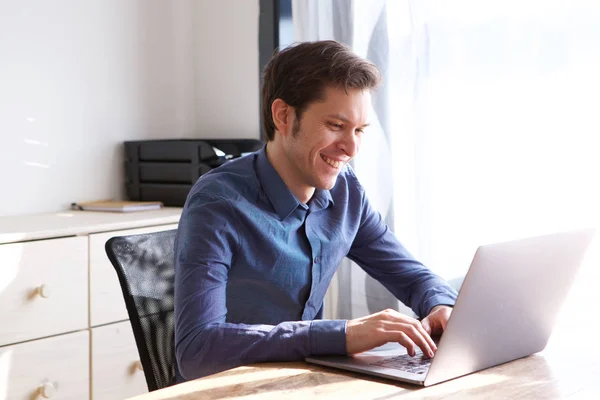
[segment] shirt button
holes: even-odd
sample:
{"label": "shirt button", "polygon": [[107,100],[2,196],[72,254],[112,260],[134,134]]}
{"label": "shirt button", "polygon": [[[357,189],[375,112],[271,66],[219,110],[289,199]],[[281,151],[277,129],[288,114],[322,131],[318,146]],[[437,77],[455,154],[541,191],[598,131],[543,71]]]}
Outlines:
{"label": "shirt button", "polygon": [[320,259],[321,260],[319,256],[316,256],[314,259],[314,263],[316,263],[316,264],[320,263]]}

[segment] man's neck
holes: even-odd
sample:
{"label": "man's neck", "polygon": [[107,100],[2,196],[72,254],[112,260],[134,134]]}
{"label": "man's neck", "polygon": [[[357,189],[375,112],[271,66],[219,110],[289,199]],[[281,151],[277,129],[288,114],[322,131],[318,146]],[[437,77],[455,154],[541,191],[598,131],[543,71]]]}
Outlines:
{"label": "man's neck", "polygon": [[297,174],[295,174],[295,168],[289,161],[285,155],[280,145],[273,140],[270,140],[266,146],[266,152],[267,158],[275,170],[298,201],[305,204],[311,199],[315,192],[315,188],[300,183]]}

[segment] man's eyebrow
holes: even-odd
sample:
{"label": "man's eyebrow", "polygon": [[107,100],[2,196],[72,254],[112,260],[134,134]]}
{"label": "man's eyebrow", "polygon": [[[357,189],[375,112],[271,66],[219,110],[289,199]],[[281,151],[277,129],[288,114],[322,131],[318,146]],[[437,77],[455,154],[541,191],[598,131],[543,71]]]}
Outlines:
{"label": "man's eyebrow", "polygon": [[[340,114],[330,114],[326,117],[334,118],[338,119],[346,123],[351,123],[344,115]],[[361,126],[361,128],[369,127],[370,123],[366,123]]]}

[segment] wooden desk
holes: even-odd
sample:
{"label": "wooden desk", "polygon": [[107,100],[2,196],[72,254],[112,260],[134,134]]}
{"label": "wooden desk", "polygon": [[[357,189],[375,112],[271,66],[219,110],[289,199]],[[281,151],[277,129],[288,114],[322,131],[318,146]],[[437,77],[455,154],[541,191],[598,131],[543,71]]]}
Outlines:
{"label": "wooden desk", "polygon": [[590,342],[590,348],[587,352],[581,342],[575,343],[573,351],[555,351],[550,347],[542,353],[440,384],[425,388],[302,363],[268,363],[238,368],[207,377],[136,397],[130,400],[162,400],[221,399],[241,397],[251,399],[312,399],[316,398],[375,399],[458,399],[490,398],[517,399],[554,399],[558,398],[581,399],[600,399],[600,353]]}
{"label": "wooden desk", "polygon": [[600,303],[600,291],[596,288],[600,278],[600,251],[595,251],[581,271],[559,316],[556,327],[547,347],[543,352],[525,358],[426,388],[303,363],[267,363],[238,368],[136,397],[130,400],[180,400],[245,398],[250,399],[362,399],[454,399],[458,400],[487,398],[498,399],[600,399],[600,349],[597,338],[600,325],[597,315],[597,308]]}

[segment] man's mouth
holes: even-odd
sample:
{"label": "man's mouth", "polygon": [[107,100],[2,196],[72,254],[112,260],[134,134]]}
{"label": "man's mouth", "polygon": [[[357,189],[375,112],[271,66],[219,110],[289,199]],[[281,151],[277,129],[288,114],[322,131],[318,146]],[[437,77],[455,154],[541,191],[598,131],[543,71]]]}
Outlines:
{"label": "man's mouth", "polygon": [[324,161],[332,167],[336,169],[340,169],[344,164],[344,162],[334,160],[322,154],[320,154],[320,155],[323,160]]}

